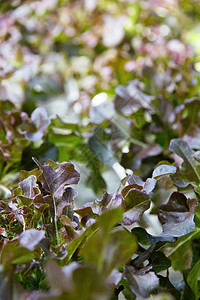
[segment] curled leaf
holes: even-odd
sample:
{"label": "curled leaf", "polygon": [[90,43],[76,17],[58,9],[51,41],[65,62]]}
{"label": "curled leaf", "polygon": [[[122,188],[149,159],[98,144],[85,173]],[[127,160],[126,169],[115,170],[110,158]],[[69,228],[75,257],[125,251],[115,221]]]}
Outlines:
{"label": "curled leaf", "polygon": [[165,164],[161,164],[163,165],[160,165],[156,168],[155,169],[153,172],[153,174],[152,174],[154,178],[158,179],[160,176],[167,175],[175,174],[176,172],[176,167],[174,166],[169,165]]}
{"label": "curled leaf", "polygon": [[134,188],[130,190],[125,197],[125,209],[124,218],[122,223],[125,225],[130,225],[140,220],[145,210],[146,211],[150,206],[150,199],[148,195],[142,191]]}
{"label": "curled leaf", "polygon": [[80,176],[80,174],[74,169],[74,165],[73,164],[68,162],[64,162],[59,164],[57,164],[57,168],[54,170],[49,164],[43,165],[35,158],[33,158],[34,161],[39,167],[42,171],[42,183],[45,190],[53,194],[56,199],[61,201],[64,193],[65,191],[65,186],[68,185],[73,184],[77,184],[79,180]]}
{"label": "curled leaf", "polygon": [[192,199],[188,198],[188,200],[182,193],[178,192],[174,192],[171,196],[167,204],[162,205],[159,209],[158,212],[158,216],[161,223],[163,227],[163,234],[178,237],[182,236],[191,232],[195,229],[195,224],[193,220],[194,216],[197,206],[197,199]]}
{"label": "curled leaf", "polygon": [[198,168],[199,164],[195,158],[194,159],[194,154],[192,150],[190,148],[187,143],[180,139],[172,139],[170,143],[169,149],[175,153],[183,159],[187,167],[187,169],[191,172],[190,179],[192,174],[193,179],[198,181],[200,180],[199,175],[197,171],[197,166]]}
{"label": "curled leaf", "polygon": [[143,297],[143,298],[147,298],[150,296],[150,292],[157,288],[159,285],[159,279],[153,271],[147,272],[142,272],[142,270],[138,271],[136,271],[134,267],[130,266],[125,266],[124,271],[124,275],[127,280],[128,281],[132,291],[137,295]]}
{"label": "curled leaf", "polygon": [[37,188],[38,186],[36,182],[37,180],[36,176],[32,175],[28,177],[19,183],[20,188],[22,189],[23,195],[24,196],[28,198],[34,198],[35,194],[34,188]]}

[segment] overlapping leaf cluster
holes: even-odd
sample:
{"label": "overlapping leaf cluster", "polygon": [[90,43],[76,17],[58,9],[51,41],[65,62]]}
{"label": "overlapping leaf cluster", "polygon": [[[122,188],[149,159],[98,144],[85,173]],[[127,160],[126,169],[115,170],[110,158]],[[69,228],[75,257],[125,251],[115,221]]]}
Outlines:
{"label": "overlapping leaf cluster", "polygon": [[[123,1],[85,0],[69,1],[52,0],[26,1],[3,1],[0,10],[0,208],[0,299],[39,299],[99,300],[130,299],[199,299],[200,223],[199,199],[200,191],[199,67],[195,51],[199,52],[197,38],[199,1]],[[121,169],[123,179],[112,193],[105,190]],[[84,177],[86,185],[91,187],[93,194],[88,196],[80,187],[78,194],[79,179]],[[82,197],[86,203],[80,204]],[[195,45],[195,50],[188,41]]]}
{"label": "overlapping leaf cluster", "polygon": [[[117,192],[112,194],[104,193],[101,199],[86,204],[81,208],[74,208],[74,200],[77,195],[76,190],[71,186],[78,183],[80,176],[71,163],[63,162],[59,164],[52,161],[42,165],[36,158],[32,158],[39,168],[28,171],[21,171],[19,186],[12,191],[11,196],[6,196],[0,201],[1,259],[1,275],[4,279],[1,284],[1,292],[4,299],[10,299],[14,288],[18,296],[27,299],[75,299],[81,295],[82,299],[117,299],[121,292],[126,299],[135,299],[136,296],[144,298],[157,294],[168,299],[172,296],[176,299],[191,297],[198,299],[198,265],[199,261],[198,252],[199,246],[198,239],[200,234],[199,225],[198,199],[199,187],[199,171],[198,152],[193,152],[183,140],[173,139],[170,145],[170,150],[184,160],[180,165],[161,162],[154,170],[151,178],[147,178],[145,182],[137,175],[129,175],[123,179]],[[156,236],[150,235],[145,229],[141,222],[144,212],[149,209],[151,203],[158,208],[158,217],[162,225],[162,233]],[[167,203],[157,195],[161,187],[170,182],[175,191],[171,192]],[[180,286],[176,286],[170,277],[172,268],[183,272],[184,278]],[[128,230],[127,225],[134,225],[132,231]],[[160,273],[170,268],[170,272]],[[41,292],[33,292],[39,289]]]}

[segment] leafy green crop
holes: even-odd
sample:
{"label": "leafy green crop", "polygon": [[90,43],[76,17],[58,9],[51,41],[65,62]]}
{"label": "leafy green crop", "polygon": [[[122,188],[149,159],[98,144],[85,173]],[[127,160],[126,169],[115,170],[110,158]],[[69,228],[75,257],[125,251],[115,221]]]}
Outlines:
{"label": "leafy green crop", "polygon": [[198,300],[200,296],[199,281],[200,239],[200,115],[198,13],[200,7],[199,2],[155,0],[144,1],[86,0],[38,0],[1,1],[0,9],[0,300],[22,299],[35,300],[50,299],[67,300],[166,299]]}

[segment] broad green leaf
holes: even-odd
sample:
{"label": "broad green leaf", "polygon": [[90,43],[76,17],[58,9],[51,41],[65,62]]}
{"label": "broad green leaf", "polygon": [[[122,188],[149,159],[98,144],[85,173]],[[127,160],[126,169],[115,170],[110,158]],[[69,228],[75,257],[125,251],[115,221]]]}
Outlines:
{"label": "broad green leaf", "polygon": [[105,281],[105,277],[98,273],[96,269],[91,266],[83,265],[83,266],[75,270],[73,273],[74,290],[72,299],[75,300],[80,298],[80,296],[82,300],[94,299],[99,300],[109,300],[111,295],[111,289]]}
{"label": "broad green leaf", "polygon": [[67,248],[67,252],[68,252],[66,257],[64,258],[63,263],[64,264],[68,264],[70,261],[75,252],[78,248],[82,246],[82,244],[86,242],[88,238],[94,234],[98,229],[98,226],[96,221],[94,224],[93,224],[84,231],[80,236],[76,238],[70,243],[69,244]]}
{"label": "broad green leaf", "polygon": [[56,262],[52,260],[48,260],[46,264],[46,268],[48,281],[51,285],[54,288],[58,289],[62,292],[69,292],[73,290],[73,283],[72,276],[75,269],[79,268],[79,264],[77,262],[73,262],[62,268],[60,268]]}
{"label": "broad green leaf", "polygon": [[172,261],[172,266],[175,270],[179,270],[181,271],[186,269],[190,267],[192,258],[192,251],[191,247],[192,241],[199,238],[200,236],[200,229],[196,228],[194,231],[184,236],[178,238],[178,240],[173,244],[167,246],[164,250],[164,252],[168,258]]}
{"label": "broad green leaf", "polygon": [[135,252],[137,248],[136,240],[133,235],[127,231],[121,228],[116,228],[111,231],[109,235],[105,236],[103,230],[100,228],[86,243],[81,251],[81,255],[83,256],[85,260],[94,263],[97,267],[98,271],[102,273],[106,277],[111,273],[113,269],[123,266],[132,256]]}
{"label": "broad green leaf", "polygon": [[120,227],[112,228],[114,225],[122,219],[122,209],[115,209],[106,212],[101,215],[98,222],[99,224],[99,230],[93,235],[88,239],[84,246],[81,250],[81,254],[85,260],[93,263],[96,265],[99,272],[103,272],[104,276],[108,276],[112,271],[112,270],[121,266],[128,261],[135,252],[137,248],[137,246],[135,238],[132,234]]}
{"label": "broad green leaf", "polygon": [[135,300],[136,298],[135,292],[134,294],[133,291],[132,291],[128,282],[125,278],[122,278],[121,282],[120,280],[120,284],[123,288],[122,293],[124,295],[125,299],[130,300]]}
{"label": "broad green leaf", "polygon": [[146,246],[150,246],[151,244],[148,240],[148,234],[144,228],[138,227],[134,227],[131,231],[137,239],[138,243],[139,243]]}
{"label": "broad green leaf", "polygon": [[98,221],[99,227],[103,229],[105,232],[109,232],[115,225],[121,221],[123,216],[123,212],[121,208],[115,208],[117,209],[113,209],[105,211],[104,213],[100,215]]}
{"label": "broad green leaf", "polygon": [[137,249],[137,245],[136,240],[133,235],[132,235],[127,231],[122,228],[114,228],[110,234],[108,238],[107,242],[103,251],[102,257],[103,263],[102,269],[104,276],[105,276],[110,273],[113,269],[118,268],[122,266],[128,262],[128,261],[136,251]]}
{"label": "broad green leaf", "polygon": [[105,164],[111,166],[116,162],[116,157],[115,159],[114,153],[109,142],[109,137],[106,133],[103,128],[99,127],[97,127],[94,131],[92,135],[88,140],[88,145],[89,149],[93,152],[100,161]]}
{"label": "broad green leaf", "polygon": [[200,297],[200,289],[198,281],[199,280],[200,270],[200,261],[198,261],[192,268],[190,271],[190,272],[187,278],[187,281],[192,290],[195,294],[195,299],[198,300]]}
{"label": "broad green leaf", "polygon": [[3,247],[1,255],[1,262],[2,264],[5,268],[6,269],[10,268],[12,264],[21,264],[30,262],[34,257],[34,256],[33,252],[28,249],[24,248],[25,247],[20,247],[12,243],[8,243],[7,245]]}
{"label": "broad green leaf", "polygon": [[154,272],[159,273],[160,271],[168,269],[171,265],[171,263],[170,259],[166,257],[164,253],[159,251],[157,251],[153,253],[152,254],[150,258],[151,263],[153,264],[153,268]]}
{"label": "broad green leaf", "polygon": [[87,262],[88,261],[93,262],[98,265],[99,263],[99,267],[101,270],[102,266],[103,253],[106,243],[107,243],[110,232],[111,229],[118,223],[122,220],[123,213],[122,209],[118,208],[117,209],[109,210],[105,212],[100,216],[98,221],[97,222],[99,228],[97,232],[88,239],[81,250],[81,253]]}
{"label": "broad green leaf", "polygon": [[64,267],[60,268],[54,261],[48,261],[46,266],[47,276],[49,282],[51,286],[55,288],[61,292],[59,299],[66,299],[73,300],[80,299],[84,300],[93,299],[102,300],[100,299],[109,300],[110,295],[111,291],[106,283],[104,278],[99,274],[93,266],[85,265],[81,265],[76,262],[73,262]]}

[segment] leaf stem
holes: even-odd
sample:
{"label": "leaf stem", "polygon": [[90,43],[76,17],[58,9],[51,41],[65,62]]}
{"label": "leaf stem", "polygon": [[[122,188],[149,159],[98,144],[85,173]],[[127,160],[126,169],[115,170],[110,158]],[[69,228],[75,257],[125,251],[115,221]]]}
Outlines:
{"label": "leaf stem", "polygon": [[56,203],[54,195],[53,196],[54,213],[54,222],[56,234],[56,239],[58,245],[60,243],[59,238],[58,228],[57,221],[57,214]]}
{"label": "leaf stem", "polygon": [[38,166],[41,170],[43,174],[43,176],[45,180],[49,190],[51,192],[53,200],[54,210],[54,216],[53,216],[55,228],[56,234],[56,239],[58,245],[59,243],[59,236],[57,222],[57,216],[56,203],[55,198],[51,189],[51,187],[48,182],[48,180],[47,180],[43,171],[43,167],[42,165],[36,158],[32,157],[33,160]]}

